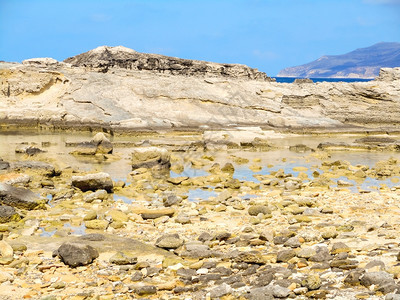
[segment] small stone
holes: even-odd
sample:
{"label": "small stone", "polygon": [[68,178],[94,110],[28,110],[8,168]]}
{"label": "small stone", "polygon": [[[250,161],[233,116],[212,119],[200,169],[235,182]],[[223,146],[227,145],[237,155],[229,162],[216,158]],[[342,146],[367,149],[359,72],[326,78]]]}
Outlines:
{"label": "small stone", "polygon": [[5,223],[15,221],[19,221],[20,219],[20,217],[13,207],[5,205],[1,205],[0,208],[0,223]]}
{"label": "small stone", "polygon": [[107,214],[112,218],[113,222],[128,222],[129,218],[125,213],[119,210],[112,210]]}
{"label": "small stone", "polygon": [[292,237],[288,239],[284,244],[284,246],[293,248],[297,248],[300,247],[301,244],[299,238],[297,237]]}
{"label": "small stone", "polygon": [[14,251],[12,247],[6,242],[2,240],[1,242],[0,240],[0,257],[13,257],[14,253]]}
{"label": "small stone", "polygon": [[146,209],[134,210],[131,212],[141,215],[143,219],[156,219],[160,217],[165,216],[171,217],[174,215],[175,211],[174,209],[170,208],[165,208],[161,209]]}
{"label": "small stone", "polygon": [[214,288],[210,291],[210,295],[211,299],[219,298],[228,294],[231,293],[232,289],[228,284],[224,283]]}
{"label": "small stone", "polygon": [[277,253],[277,262],[287,262],[291,259],[296,256],[296,254],[294,250],[282,250]]}
{"label": "small stone", "polygon": [[90,229],[103,230],[107,229],[109,222],[106,220],[99,220],[98,219],[94,220],[86,221],[85,224],[86,228]]}
{"label": "small stone", "polygon": [[87,212],[83,219],[85,221],[90,221],[96,219],[97,219],[97,215],[96,211],[90,210],[92,211]]}
{"label": "small stone", "polygon": [[185,214],[180,214],[175,218],[175,222],[177,223],[184,224],[190,224],[191,222],[191,220],[190,216],[189,216]]}
{"label": "small stone", "polygon": [[157,293],[157,289],[156,286],[150,285],[147,285],[143,286],[139,286],[135,288],[135,293],[139,295],[140,296],[150,295],[155,294]]}
{"label": "small stone", "polygon": [[307,278],[302,281],[302,286],[306,287],[310,290],[315,290],[320,288],[322,284],[320,277],[317,275],[308,275]]}
{"label": "small stone", "polygon": [[351,252],[350,246],[349,248],[345,243],[339,242],[338,243],[334,243],[332,246],[330,253],[334,255],[339,253],[346,252],[346,253]]}
{"label": "small stone", "polygon": [[266,206],[262,205],[252,205],[248,210],[249,215],[254,216],[258,216],[260,213],[266,215],[271,214],[271,210]]}
{"label": "small stone", "polygon": [[210,234],[207,232],[203,232],[199,235],[198,239],[199,241],[204,242],[212,240],[212,238],[211,234]]}
{"label": "small stone", "polygon": [[297,257],[302,258],[308,259],[316,254],[316,250],[315,249],[311,247],[301,249],[297,254]]}
{"label": "small stone", "polygon": [[271,288],[273,296],[277,298],[287,298],[289,295],[291,291],[288,288],[277,285],[273,285]]}
{"label": "small stone", "polygon": [[216,233],[213,238],[213,240],[223,241],[229,239],[231,237],[231,233],[225,231],[221,231],[221,232]]}
{"label": "small stone", "polygon": [[120,265],[126,265],[133,264],[137,263],[137,258],[132,256],[126,255],[126,254],[122,252],[118,252],[111,257],[110,256],[109,262],[113,264]]}
{"label": "small stone", "polygon": [[2,283],[8,281],[12,282],[14,279],[13,275],[9,273],[4,271],[0,271],[0,283]]}
{"label": "small stone", "polygon": [[176,249],[183,245],[184,241],[180,238],[178,234],[167,234],[169,235],[164,235],[158,238],[155,244],[157,247],[167,249]]}

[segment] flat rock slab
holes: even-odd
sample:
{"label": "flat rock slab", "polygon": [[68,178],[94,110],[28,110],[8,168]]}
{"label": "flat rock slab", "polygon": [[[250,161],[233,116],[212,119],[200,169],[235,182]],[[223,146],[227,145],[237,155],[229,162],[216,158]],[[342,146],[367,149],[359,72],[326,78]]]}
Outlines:
{"label": "flat rock slab", "polygon": [[163,216],[167,216],[171,217],[174,215],[175,211],[174,209],[168,208],[164,208],[162,209],[140,209],[132,210],[134,213],[139,214],[141,215],[143,219],[156,219]]}
{"label": "flat rock slab", "polygon": [[34,209],[43,204],[43,200],[40,200],[38,195],[27,189],[14,187],[11,185],[3,183],[0,183],[0,204],[25,209]]}

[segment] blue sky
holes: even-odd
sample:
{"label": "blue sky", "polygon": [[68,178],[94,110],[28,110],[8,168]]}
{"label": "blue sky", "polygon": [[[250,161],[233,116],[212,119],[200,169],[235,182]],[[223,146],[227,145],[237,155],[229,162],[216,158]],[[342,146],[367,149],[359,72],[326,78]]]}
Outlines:
{"label": "blue sky", "polygon": [[61,60],[103,45],[113,46],[122,45],[143,52],[157,53],[171,56],[227,63],[242,63],[266,72],[270,76],[276,75],[283,68],[306,63],[325,55],[343,54],[358,48],[366,47],[379,42],[400,42],[400,0],[211,0],[185,0],[130,0],[90,1],[74,0],[0,0],[0,60],[11,61],[19,61],[34,57],[51,57]]}

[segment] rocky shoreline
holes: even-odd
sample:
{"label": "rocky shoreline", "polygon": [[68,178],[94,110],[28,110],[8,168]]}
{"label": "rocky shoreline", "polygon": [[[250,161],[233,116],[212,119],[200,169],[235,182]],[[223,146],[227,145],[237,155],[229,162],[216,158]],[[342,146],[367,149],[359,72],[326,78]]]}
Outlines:
{"label": "rocky shoreline", "polygon": [[[274,82],[265,74],[247,66],[215,64],[139,53],[122,47],[101,47],[61,62],[46,58],[26,60],[21,64],[0,62],[0,299],[256,299],[400,299],[400,242],[399,237],[400,161],[400,69],[382,69],[380,76],[371,82],[347,83],[318,83],[302,82],[283,84]],[[91,132],[75,136],[74,130]]]}
{"label": "rocky shoreline", "polygon": [[[332,158],[339,150],[320,146],[292,145],[287,149],[296,156],[283,156],[280,136],[268,132],[269,140],[260,139],[261,132],[237,132],[224,139],[225,131],[200,135],[141,136],[133,140],[126,138],[119,141],[100,133],[88,141],[64,142],[67,147],[52,153],[51,142],[14,144],[16,160],[0,160],[0,232],[0,299],[270,299],[283,298],[306,299],[312,298],[351,299],[398,299],[400,295],[400,246],[399,233],[400,167],[395,157],[378,161],[371,166]],[[388,157],[397,155],[398,135],[355,138],[349,147],[356,143],[366,146],[359,153],[387,153]],[[125,178],[115,178],[101,168],[114,161],[121,167],[130,165]],[[296,163],[289,169],[278,167],[287,160],[290,167],[295,157],[301,162],[309,162],[310,167]],[[280,154],[275,168],[267,159],[275,149]],[[364,189],[362,184],[372,180],[382,183],[371,189]],[[249,177],[239,177],[244,167],[250,173]],[[69,159],[78,159],[79,164],[71,164]],[[351,148],[343,153],[359,151]],[[367,145],[381,145],[367,149]]]}

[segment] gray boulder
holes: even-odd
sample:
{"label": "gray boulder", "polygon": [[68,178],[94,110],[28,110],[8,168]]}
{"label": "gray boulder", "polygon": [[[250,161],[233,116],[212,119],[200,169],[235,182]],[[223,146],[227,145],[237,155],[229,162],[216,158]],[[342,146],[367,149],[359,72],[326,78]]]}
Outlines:
{"label": "gray boulder", "polygon": [[88,174],[89,175],[79,176],[72,176],[72,186],[78,188],[83,191],[90,191],[88,190],[94,191],[102,189],[107,191],[108,192],[112,192],[113,190],[113,182],[109,174],[101,172],[100,173]]}
{"label": "gray boulder", "polygon": [[0,157],[0,170],[5,170],[9,168],[10,166],[10,164],[2,159]]}
{"label": "gray boulder", "polygon": [[24,188],[18,188],[8,184],[0,183],[0,204],[9,206],[14,207],[26,209],[34,209],[43,204],[43,200],[40,199],[36,194],[29,190]]}
{"label": "gray boulder", "polygon": [[3,206],[0,206],[0,223],[4,223],[12,221],[16,221],[20,219],[20,217],[13,207],[5,205],[1,205]]}
{"label": "gray boulder", "polygon": [[90,245],[75,243],[66,242],[58,248],[57,253],[60,259],[66,264],[72,267],[82,266],[85,265],[90,264],[93,260],[99,256],[98,251]]}
{"label": "gray boulder", "polygon": [[364,274],[360,279],[361,284],[364,286],[368,287],[372,285],[377,285],[382,286],[395,283],[393,278],[392,275],[386,272],[381,271],[379,272],[369,272]]}

